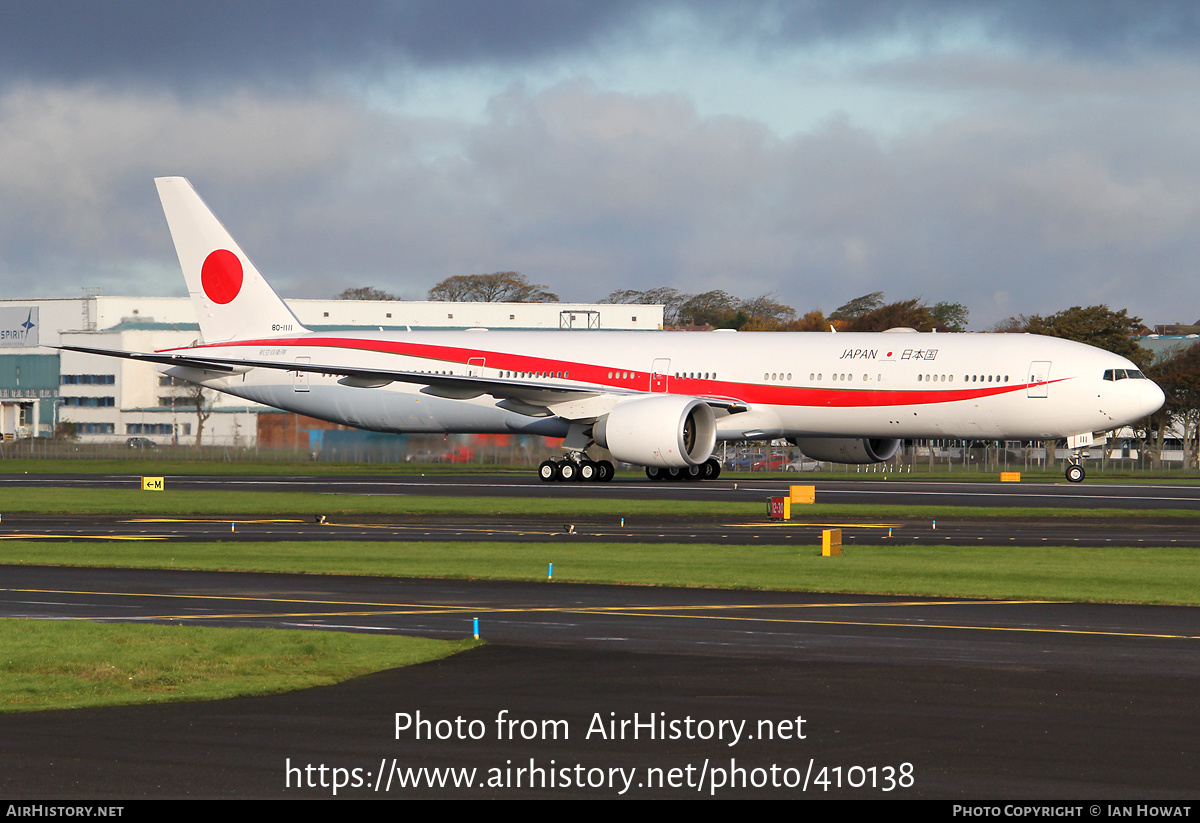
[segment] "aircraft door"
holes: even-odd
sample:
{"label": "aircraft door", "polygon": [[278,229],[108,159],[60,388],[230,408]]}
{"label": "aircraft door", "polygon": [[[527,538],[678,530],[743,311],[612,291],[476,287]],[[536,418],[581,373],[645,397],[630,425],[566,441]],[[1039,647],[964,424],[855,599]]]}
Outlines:
{"label": "aircraft door", "polygon": [[651,370],[650,387],[650,392],[665,393],[668,391],[668,375],[670,367],[670,358],[660,358],[653,361]]}
{"label": "aircraft door", "polygon": [[[297,371],[293,372],[294,378],[294,385],[293,383],[294,392],[309,392],[309,373],[306,371]],[[307,364],[311,363],[311,357],[305,356],[300,356],[295,359],[296,364]]]}
{"label": "aircraft door", "polygon": [[1034,398],[1048,398],[1048,390],[1047,386],[1050,378],[1051,361],[1032,361],[1027,372],[1029,376],[1027,392],[1027,397]]}
{"label": "aircraft door", "polygon": [[485,358],[472,358],[467,361],[467,370],[468,376],[475,377],[482,377],[486,361]]}

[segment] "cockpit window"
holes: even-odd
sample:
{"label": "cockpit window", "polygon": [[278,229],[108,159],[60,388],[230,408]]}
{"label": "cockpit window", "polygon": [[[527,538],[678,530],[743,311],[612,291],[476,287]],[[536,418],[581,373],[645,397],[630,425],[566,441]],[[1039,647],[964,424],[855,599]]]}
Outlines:
{"label": "cockpit window", "polygon": [[1145,379],[1144,375],[1140,370],[1130,369],[1111,369],[1103,371],[1103,379],[1107,381],[1113,381],[1127,379]]}

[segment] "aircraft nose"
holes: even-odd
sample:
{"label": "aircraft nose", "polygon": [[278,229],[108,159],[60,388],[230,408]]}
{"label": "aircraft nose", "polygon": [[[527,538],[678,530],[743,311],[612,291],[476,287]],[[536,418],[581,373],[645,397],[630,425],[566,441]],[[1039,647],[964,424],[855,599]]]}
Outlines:
{"label": "aircraft nose", "polygon": [[1137,416],[1142,417],[1153,413],[1162,407],[1165,401],[1165,395],[1162,389],[1152,380],[1140,381],[1145,384],[1140,387],[1138,398],[1140,411]]}

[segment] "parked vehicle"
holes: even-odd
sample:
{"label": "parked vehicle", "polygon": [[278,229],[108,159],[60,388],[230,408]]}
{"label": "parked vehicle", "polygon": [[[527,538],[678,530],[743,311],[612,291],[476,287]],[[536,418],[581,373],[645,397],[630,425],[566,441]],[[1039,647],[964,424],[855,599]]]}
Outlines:
{"label": "parked vehicle", "polygon": [[801,457],[785,465],[785,471],[792,472],[813,472],[822,471],[825,464],[821,461],[814,460],[806,457]]}

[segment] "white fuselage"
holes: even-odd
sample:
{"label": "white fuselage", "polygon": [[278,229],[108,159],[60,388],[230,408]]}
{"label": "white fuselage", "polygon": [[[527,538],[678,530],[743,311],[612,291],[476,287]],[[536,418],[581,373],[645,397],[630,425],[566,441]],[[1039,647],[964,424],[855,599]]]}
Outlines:
{"label": "white fuselage", "polygon": [[[1112,353],[1062,339],[1020,334],[655,332],[558,331],[516,332],[479,330],[462,332],[317,332],[204,345],[172,352],[225,359],[339,365],[349,368],[469,375],[499,381],[526,381],[587,390],[602,396],[569,416],[574,419],[598,418],[624,399],[655,392],[737,402],[746,410],[717,416],[717,439],[812,437],[1045,439],[1119,428],[1143,417],[1162,405],[1163,392],[1149,379],[1104,379],[1105,370],[1136,370],[1136,365]],[[412,383],[396,382],[370,389],[341,384],[337,376],[256,368],[229,376],[174,365],[163,370],[246,400],[364,429],[395,432],[526,433],[565,437],[569,424],[563,415],[535,416],[500,407],[490,394],[463,399],[435,395]]]}

